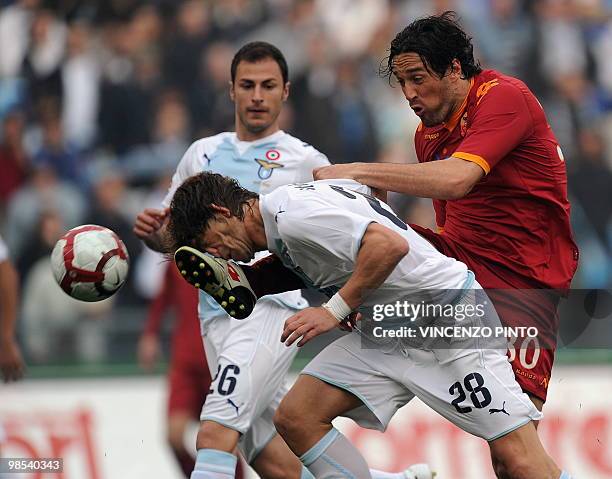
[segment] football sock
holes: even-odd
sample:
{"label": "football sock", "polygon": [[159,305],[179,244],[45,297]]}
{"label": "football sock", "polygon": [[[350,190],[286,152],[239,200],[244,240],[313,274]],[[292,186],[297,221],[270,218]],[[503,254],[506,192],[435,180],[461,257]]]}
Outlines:
{"label": "football sock", "polygon": [[199,449],[197,454],[195,467],[191,475],[190,479],[234,479],[237,461],[237,457],[230,453],[218,450],[210,449]]}
{"label": "football sock", "polygon": [[336,429],[332,428],[326,435],[309,450],[299,458],[302,462],[317,479],[371,479],[371,475],[366,462],[357,449]]}
{"label": "football sock", "polygon": [[301,475],[300,479],[315,479],[315,478],[309,470],[304,466],[302,468]]}
{"label": "football sock", "polygon": [[406,479],[406,477],[404,473],[403,472],[397,473],[386,472],[373,469],[370,469],[370,471],[372,479]]}

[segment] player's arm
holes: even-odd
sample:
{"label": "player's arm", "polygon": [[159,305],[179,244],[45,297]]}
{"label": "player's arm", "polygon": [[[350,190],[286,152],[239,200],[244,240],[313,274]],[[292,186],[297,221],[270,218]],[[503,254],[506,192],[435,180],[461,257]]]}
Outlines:
{"label": "player's arm", "polygon": [[376,223],[370,223],[362,239],[353,273],[348,281],[338,292],[351,311],[357,309],[365,300],[370,293],[380,287],[402,259],[409,251],[409,245],[406,239],[389,228]]}
{"label": "player's arm", "polygon": [[532,133],[533,120],[523,92],[517,86],[506,83],[494,83],[479,99],[472,122],[467,131],[465,137],[450,158],[416,164],[371,164],[359,163],[344,165],[336,165],[315,171],[316,179],[351,178],[374,188],[385,189],[415,196],[444,200],[454,200],[466,196],[481,178],[489,173],[491,169],[519,144]]}
{"label": "player's arm", "polygon": [[367,185],[376,190],[384,190],[397,192],[420,197],[449,200],[462,198],[469,193],[474,186],[485,174],[483,168],[476,163],[458,158],[451,157],[443,160],[414,164],[370,163],[353,163],[320,168],[315,171],[315,179],[350,178]]}
{"label": "player's arm", "polygon": [[405,238],[388,228],[377,223],[370,223],[362,238],[352,275],[345,285],[330,300],[325,306],[316,308],[309,308],[297,313],[286,321],[281,339],[286,345],[290,345],[301,337],[298,346],[302,346],[311,339],[334,328],[339,326],[340,322],[363,303],[367,296],[384,282],[404,256],[409,253],[409,245]]}
{"label": "player's arm", "polygon": [[168,208],[160,209],[147,208],[140,213],[137,217],[133,229],[134,234],[139,238],[152,250],[163,253],[167,252],[165,237],[169,210]]}
{"label": "player's arm", "polygon": [[0,367],[5,382],[13,381],[22,377],[24,368],[24,365],[20,349],[16,341],[15,334],[15,326],[17,317],[18,303],[18,274],[10,261],[6,260],[0,263]]}

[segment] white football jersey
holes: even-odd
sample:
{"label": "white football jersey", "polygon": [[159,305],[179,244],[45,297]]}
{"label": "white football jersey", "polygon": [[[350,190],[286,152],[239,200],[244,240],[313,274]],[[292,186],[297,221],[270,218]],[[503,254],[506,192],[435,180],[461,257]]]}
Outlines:
{"label": "white football jersey", "polygon": [[331,295],[347,282],[353,271],[363,235],[370,223],[375,222],[390,228],[404,237],[409,245],[409,253],[402,259],[383,284],[369,295],[362,307],[368,308],[378,304],[392,304],[399,300],[414,300],[418,298],[443,299],[452,291],[460,290],[465,286],[468,275],[466,265],[437,251],[428,241],[419,235],[396,216],[388,205],[372,197],[370,188],[351,180],[326,180],[281,187],[271,194],[260,197],[260,210],[262,214],[269,249],[280,257],[284,264],[302,276],[308,284]]}
{"label": "white football jersey", "polygon": [[[235,132],[227,132],[195,141],[188,149],[181,160],[173,177],[171,187],[162,203],[162,207],[168,207],[177,188],[188,178],[203,171],[215,172],[238,180],[242,187],[260,194],[270,193],[278,187],[290,183],[312,181],[312,169],[330,164],[327,157],[308,144],[280,130],[270,136],[251,142],[239,141]],[[220,306],[206,293],[200,291],[200,319],[204,320],[226,314]],[[308,305],[299,291],[294,291],[265,297],[295,309],[301,309]],[[269,253],[265,252],[257,256],[257,260]]]}

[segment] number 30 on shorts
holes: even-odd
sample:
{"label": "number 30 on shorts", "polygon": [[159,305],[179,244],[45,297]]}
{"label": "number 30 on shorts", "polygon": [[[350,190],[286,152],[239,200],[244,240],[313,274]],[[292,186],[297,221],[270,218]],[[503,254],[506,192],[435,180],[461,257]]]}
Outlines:
{"label": "number 30 on shorts", "polygon": [[216,373],[211,383],[211,387],[207,393],[212,395],[215,391],[215,386],[218,393],[223,396],[230,395],[234,390],[236,386],[237,380],[236,376],[238,376],[240,372],[239,366],[232,364],[224,366],[222,373],[221,370],[222,366],[218,365]]}
{"label": "number 30 on shorts", "polygon": [[449,387],[449,392],[452,396],[459,395],[450,403],[455,407],[458,412],[463,414],[471,412],[472,408],[468,406],[460,406],[467,398],[466,391],[468,392],[471,403],[473,407],[479,409],[488,406],[491,402],[491,395],[488,389],[484,385],[484,379],[481,374],[476,371],[465,376],[462,383],[458,381]]}

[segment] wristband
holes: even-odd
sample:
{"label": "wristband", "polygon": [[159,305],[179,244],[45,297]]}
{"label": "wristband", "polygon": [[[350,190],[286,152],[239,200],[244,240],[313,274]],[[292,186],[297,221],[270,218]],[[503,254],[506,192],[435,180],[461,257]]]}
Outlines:
{"label": "wristband", "polygon": [[322,304],[322,307],[329,311],[334,317],[338,322],[342,322],[349,314],[351,314],[352,310],[347,304],[339,293],[335,293],[327,302]]}

